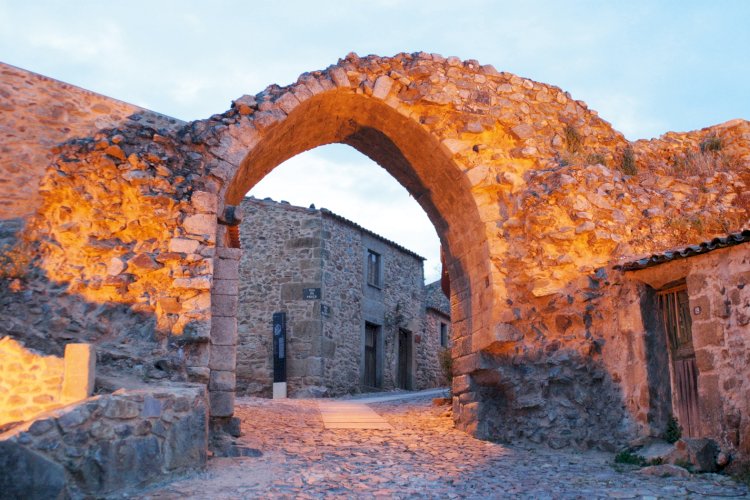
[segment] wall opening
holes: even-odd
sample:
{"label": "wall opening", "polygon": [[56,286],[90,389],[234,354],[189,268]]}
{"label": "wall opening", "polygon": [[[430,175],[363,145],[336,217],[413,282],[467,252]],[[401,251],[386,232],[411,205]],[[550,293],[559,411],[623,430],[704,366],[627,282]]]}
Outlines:
{"label": "wall opening", "polygon": [[[245,218],[234,231],[244,252],[239,265],[239,283],[236,384],[239,395],[269,396],[271,360],[268,318],[283,311],[288,317],[288,387],[290,396],[333,396],[382,389],[426,389],[444,384],[439,365],[441,331],[427,321],[426,283],[438,283],[442,272],[439,237],[422,208],[389,173],[348,145],[328,145],[300,154],[280,165],[250,190],[239,206]],[[430,341],[414,345],[414,333]]]}
{"label": "wall opening", "polygon": [[[468,181],[453,160],[453,153],[448,149],[414,117],[405,116],[383,102],[347,90],[322,93],[306,99],[284,115],[283,120],[255,127],[251,114],[247,140],[241,139],[242,129],[234,129],[219,145],[216,156],[222,158],[225,152],[245,148],[247,152],[227,184],[220,188],[220,211],[225,214],[229,208],[247,203],[244,195],[281,164],[299,154],[325,145],[340,144],[352,147],[385,169],[413,198],[424,212],[435,230],[444,252],[444,261],[451,279],[451,306],[453,329],[464,339],[454,356],[464,356],[472,353],[471,337],[477,329],[488,329],[493,322],[492,273],[485,225],[482,221]],[[291,354],[296,341],[302,359],[288,377],[299,377],[315,395],[326,395],[327,388],[322,383],[326,373],[342,367],[328,365],[326,359],[343,347],[324,328],[327,316],[335,316],[338,309],[351,301],[327,296],[325,290],[326,270],[314,262],[325,258],[333,247],[347,249],[347,245],[328,245],[327,239],[333,235],[325,221],[337,218],[325,212],[317,221],[298,222],[309,234],[295,239],[294,249],[308,258],[305,280],[284,283],[280,293],[281,298],[298,297],[309,292],[310,300],[319,300],[297,329],[290,328],[289,347]],[[421,333],[423,325],[411,322],[403,312],[410,300],[401,300],[378,311],[375,295],[380,293],[377,287],[367,286],[363,292],[362,305],[363,317],[359,329],[363,336],[360,345],[364,345],[364,320],[396,332],[393,336],[381,335],[382,353],[389,361],[383,368],[383,384],[396,385],[397,371],[398,328]],[[383,239],[364,231],[362,245],[382,256],[381,266],[387,270],[389,257]],[[235,282],[222,289],[215,281],[211,292],[218,301],[218,295],[232,292],[231,287],[244,286]],[[217,237],[220,255],[224,254],[222,247],[230,246],[226,229],[220,228]],[[365,251],[350,252],[361,264],[365,263]],[[238,357],[236,367],[243,362],[243,348],[234,350]],[[353,370],[362,371],[362,365],[344,367],[351,376]],[[236,386],[242,394],[243,377],[238,373]],[[424,377],[418,369],[416,386]],[[384,287],[391,280],[384,271]],[[437,333],[424,337],[439,340]],[[323,212],[316,207],[300,209]],[[301,333],[313,340],[306,343]],[[251,249],[245,248],[243,254],[252,254]],[[227,321],[237,321],[237,313]],[[258,317],[257,325],[267,321]],[[353,380],[360,380],[360,376],[347,377]],[[260,369],[256,363],[250,371]],[[293,353],[288,361],[293,364]]]}

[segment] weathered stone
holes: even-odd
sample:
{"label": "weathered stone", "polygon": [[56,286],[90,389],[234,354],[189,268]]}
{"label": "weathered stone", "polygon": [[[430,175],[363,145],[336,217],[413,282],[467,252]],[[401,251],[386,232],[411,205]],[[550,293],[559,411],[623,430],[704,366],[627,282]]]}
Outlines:
{"label": "weathered stone", "polygon": [[[471,373],[485,362],[473,352],[474,336],[492,339],[497,324],[511,324],[523,334],[517,345],[485,363],[514,382],[503,390],[514,395],[532,394],[536,389],[514,373],[518,366],[527,366],[539,387],[560,383],[559,399],[570,406],[571,420],[550,413],[567,407],[553,398],[545,399],[546,422],[554,431],[530,432],[538,442],[612,445],[613,439],[605,430],[653,434],[670,409],[657,362],[661,346],[646,323],[648,293],[632,292],[632,275],[615,273],[606,279],[590,279],[594,270],[633,257],[709,239],[747,220],[746,187],[748,122],[739,120],[700,130],[631,143],[585,105],[556,88],[508,74],[485,71],[474,61],[421,54],[400,54],[391,58],[348,56],[327,71],[305,74],[294,87],[270,87],[263,95],[240,102],[229,112],[187,125],[3,65],[3,107],[23,111],[24,134],[18,134],[16,112],[2,113],[3,171],[9,189],[0,208],[0,220],[23,219],[19,250],[40,269],[2,291],[3,321],[11,334],[41,340],[57,353],[68,339],[104,340],[117,354],[105,358],[120,370],[126,358],[152,361],[166,350],[185,348],[164,342],[164,332],[177,333],[195,314],[208,320],[209,311],[168,312],[158,301],[169,297],[181,303],[186,290],[173,287],[174,279],[210,275],[216,238],[215,214],[196,213],[189,196],[197,190],[223,196],[222,203],[237,204],[258,178],[293,153],[331,142],[344,142],[381,156],[377,160],[403,181],[436,223],[445,247],[453,297],[456,365],[460,374]],[[695,349],[714,353],[711,372],[699,372],[701,428],[739,449],[748,449],[745,429],[733,424],[735,406],[743,423],[747,373],[738,373],[750,315],[744,306],[747,291],[732,278],[747,272],[747,263],[729,247],[664,264],[652,289],[687,278],[689,296],[711,296],[710,318],[695,320]],[[505,432],[489,424],[495,419],[517,422],[516,431],[524,434],[543,418],[522,423],[509,405],[482,414],[475,431]],[[199,255],[164,251],[169,239],[191,234],[200,240]],[[483,188],[471,189],[468,176],[480,164],[499,169],[497,178],[475,178]],[[47,388],[28,397],[16,393],[0,402],[46,401],[52,394]],[[136,258],[128,273],[107,273],[113,259]],[[265,168],[239,172],[243,159],[251,155]],[[477,119],[486,130],[479,141],[466,127]],[[556,316],[575,318],[562,334],[556,330]],[[586,405],[609,399],[611,411],[595,412]],[[229,301],[215,311],[233,318],[237,307]],[[485,402],[493,402],[495,387],[477,395]],[[303,283],[321,283],[325,275],[319,270]],[[321,134],[320,123],[330,123],[329,133]],[[570,362],[590,367],[585,375]],[[228,243],[225,227],[219,245]],[[78,113],[60,113],[61,105]],[[324,246],[306,251],[331,252]]]}
{"label": "weathered stone", "polygon": [[169,244],[169,248],[170,252],[178,252],[190,254],[196,253],[200,245],[199,241],[191,239],[179,238],[172,238]]}
{"label": "weathered stone", "polygon": [[473,352],[482,351],[490,352],[494,354],[502,354],[513,348],[514,344],[523,339],[523,333],[512,325],[502,323],[495,326],[494,331],[490,332],[486,330],[480,334],[475,334],[472,338],[472,348]]}
{"label": "weathered stone", "polygon": [[212,280],[211,276],[197,276],[199,277],[187,278],[178,278],[174,280],[174,287],[179,288],[201,290],[211,290],[213,280]]}
{"label": "weathered stone", "polygon": [[716,442],[707,438],[683,438],[675,443],[675,448],[673,452],[668,458],[669,462],[674,463],[679,462],[691,464],[696,472],[716,472],[718,469],[717,458],[720,452],[720,449]]}
{"label": "weathered stone", "polygon": [[211,333],[211,343],[217,345],[234,346],[237,342],[237,318],[233,317],[227,317],[215,316],[212,318]]}
{"label": "weathered stone", "polygon": [[691,476],[690,472],[682,467],[671,464],[662,464],[658,465],[655,465],[644,467],[638,471],[640,474],[661,477],[677,477],[686,478]]}
{"label": "weathered stone", "polygon": [[239,280],[215,279],[213,283],[213,287],[212,291],[214,294],[225,295],[238,295],[239,291]]}
{"label": "weathered stone", "polygon": [[160,417],[163,409],[162,401],[158,399],[148,395],[144,398],[143,408],[141,410],[140,417],[143,418]]}
{"label": "weathered stone", "polygon": [[220,258],[216,260],[214,275],[215,279],[237,280],[239,276],[239,264],[237,260]]}
{"label": "weathered stone", "polygon": [[119,274],[125,270],[126,264],[121,258],[113,257],[109,262],[107,268],[107,274],[112,275],[110,276],[115,276]]}
{"label": "weathered stone", "polygon": [[216,391],[234,391],[236,386],[236,377],[234,371],[221,371],[213,369],[212,370],[210,375],[209,390]]}
{"label": "weathered stone", "polygon": [[185,218],[183,225],[187,233],[195,235],[208,236],[213,237],[216,232],[216,216],[212,214],[195,214]]}
{"label": "weathered stone", "polygon": [[211,354],[209,363],[209,367],[213,370],[234,371],[236,364],[236,346],[224,346],[212,344],[210,349]]}
{"label": "weathered stone", "polygon": [[213,417],[223,417],[232,416],[234,409],[234,392],[228,392],[212,391],[209,393],[210,403],[210,415]]}
{"label": "weathered stone", "polygon": [[197,408],[172,424],[164,449],[165,468],[169,471],[183,471],[194,467],[198,464],[204,464],[207,459],[208,437],[208,423],[205,408]]}
{"label": "weathered stone", "polygon": [[52,498],[63,498],[65,494],[66,476],[62,466],[46,458],[42,455],[29,450],[15,443],[7,441],[0,441],[0,490],[5,498],[33,499]]}
{"label": "weathered stone", "polygon": [[138,416],[141,411],[137,402],[121,398],[113,398],[108,403],[104,413],[106,417],[118,419],[130,419]]}
{"label": "weathered stone", "polygon": [[61,398],[65,403],[86,399],[93,393],[96,374],[96,353],[93,344],[74,343],[66,344],[64,358],[64,371]]}
{"label": "weathered stone", "polygon": [[158,269],[162,267],[162,265],[155,261],[155,259],[150,255],[143,253],[144,254],[139,254],[129,260],[128,261],[128,272],[138,272],[142,270],[148,271]]}
{"label": "weathered stone", "polygon": [[231,295],[214,295],[212,298],[212,315],[217,316],[234,317],[236,314],[238,302],[238,297]]}

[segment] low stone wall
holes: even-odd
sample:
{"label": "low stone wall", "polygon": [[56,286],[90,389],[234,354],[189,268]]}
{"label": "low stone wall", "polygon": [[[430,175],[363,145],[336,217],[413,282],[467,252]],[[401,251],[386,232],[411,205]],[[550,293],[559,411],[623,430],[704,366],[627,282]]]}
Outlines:
{"label": "low stone wall", "polygon": [[186,385],[179,387],[121,390],[109,395],[93,397],[79,404],[52,411],[31,422],[16,427],[0,436],[0,491],[3,497],[16,498],[59,498],[107,495],[129,487],[141,486],[174,474],[204,466],[207,458],[208,412],[205,387]]}
{"label": "low stone wall", "polygon": [[46,356],[25,348],[23,344],[9,337],[2,337],[0,341],[0,426],[12,422],[18,422],[27,420],[42,412],[88,397],[93,389],[94,369],[95,358],[92,347],[87,344],[68,344],[65,351],[65,358]]}

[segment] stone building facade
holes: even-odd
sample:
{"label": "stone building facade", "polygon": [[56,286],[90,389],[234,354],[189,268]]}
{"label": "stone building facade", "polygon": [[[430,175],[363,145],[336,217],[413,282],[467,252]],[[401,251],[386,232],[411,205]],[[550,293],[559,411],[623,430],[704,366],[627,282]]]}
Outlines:
{"label": "stone building facade", "polygon": [[430,357],[419,365],[423,368],[418,375],[428,380],[440,379],[441,384],[450,385],[449,366],[445,366],[445,350],[451,350],[451,335],[450,302],[441,288],[441,283],[439,280],[425,286],[425,326],[422,341],[430,347],[424,350],[425,355]]}
{"label": "stone building facade", "polygon": [[382,389],[424,389],[444,383],[438,361],[440,337],[425,331],[426,323],[422,257],[325,209],[306,208],[247,197],[241,204],[245,218],[239,228],[243,253],[239,268],[240,274],[238,316],[237,389],[240,394],[270,395],[273,381],[273,349],[272,316],[279,311],[286,314],[286,363],[288,390],[291,396],[328,396]]}
{"label": "stone building facade", "polygon": [[624,273],[623,316],[629,317],[627,333],[633,336],[632,349],[640,353],[641,361],[647,368],[644,384],[648,389],[647,419],[656,435],[665,430],[669,417],[676,418],[685,437],[709,436],[717,440],[723,449],[750,456],[750,319],[750,229],[698,244],[628,262],[620,266]]}

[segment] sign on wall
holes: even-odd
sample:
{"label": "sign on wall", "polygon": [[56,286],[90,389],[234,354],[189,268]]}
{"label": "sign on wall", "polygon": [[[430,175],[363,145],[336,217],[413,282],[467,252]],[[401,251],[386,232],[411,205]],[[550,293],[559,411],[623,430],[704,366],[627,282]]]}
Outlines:
{"label": "sign on wall", "polygon": [[321,315],[324,317],[328,318],[330,317],[332,312],[330,306],[325,304],[321,304]]}
{"label": "sign on wall", "polygon": [[282,312],[273,313],[273,347],[274,369],[274,382],[286,382],[286,313]]}
{"label": "sign on wall", "polygon": [[322,294],[321,293],[321,288],[303,288],[303,300],[316,300],[321,299]]}

